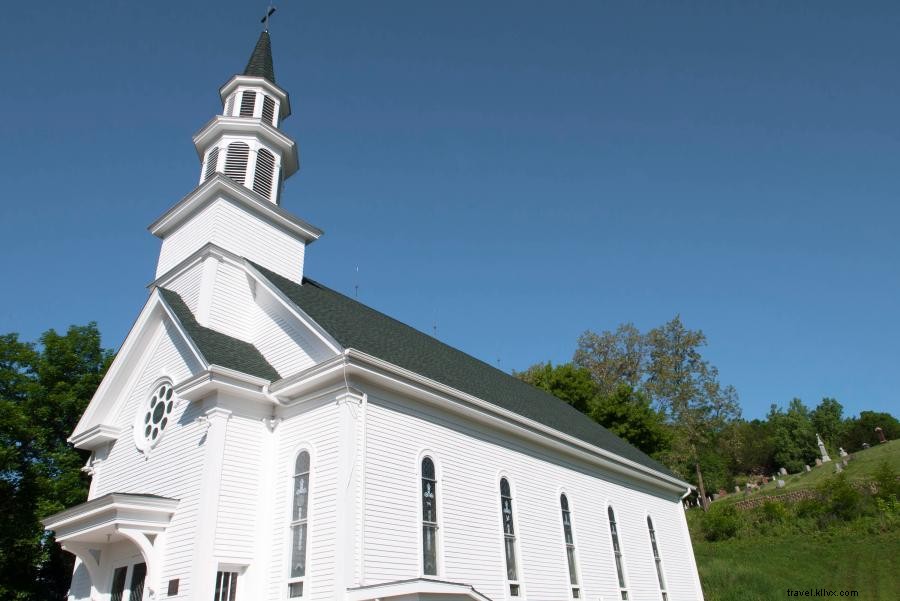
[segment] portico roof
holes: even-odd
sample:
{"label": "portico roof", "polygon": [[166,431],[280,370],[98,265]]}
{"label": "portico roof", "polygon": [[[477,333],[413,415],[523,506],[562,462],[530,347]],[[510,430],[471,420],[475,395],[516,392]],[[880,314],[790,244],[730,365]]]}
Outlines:
{"label": "portico roof", "polygon": [[178,500],[152,495],[117,493],[110,493],[67,509],[43,519],[42,521],[46,529],[54,531],[56,540],[62,543],[69,541],[81,543],[106,543],[128,538],[121,533],[122,529],[137,531],[147,534],[155,534],[165,531],[178,504]]}
{"label": "portico roof", "polygon": [[346,601],[368,601],[386,599],[394,599],[398,601],[421,601],[458,599],[460,601],[492,601],[469,584],[426,578],[407,579],[347,589]]}

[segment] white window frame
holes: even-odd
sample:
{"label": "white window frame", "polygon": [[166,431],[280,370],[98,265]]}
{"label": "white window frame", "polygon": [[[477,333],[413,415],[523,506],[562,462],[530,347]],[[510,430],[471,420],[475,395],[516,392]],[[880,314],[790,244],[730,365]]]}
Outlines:
{"label": "white window frame", "polygon": [[[416,522],[418,558],[418,573],[425,578],[442,578],[444,569],[443,562],[443,542],[442,538],[443,522],[443,499],[442,470],[441,463],[436,459],[437,454],[430,449],[420,451],[417,459],[416,470],[416,485],[415,489],[417,502]],[[435,542],[436,551],[435,556],[436,574],[425,574],[424,567],[423,513],[422,494],[422,462],[426,457],[431,459],[435,469],[435,493],[437,497],[436,507],[437,515]]]}
{"label": "white window frame", "polygon": [[[122,601],[143,601],[143,599],[131,599],[131,580],[133,576],[134,567],[139,564],[146,564],[147,563],[141,554],[139,553],[130,557],[121,559],[113,563],[109,570],[109,591],[106,596],[107,601],[112,598],[112,588],[113,580],[116,569],[124,567],[126,570]],[[147,597],[148,583],[145,573],[145,578],[142,597]]]}
{"label": "white window frame", "polygon": [[[312,494],[315,484],[315,477],[316,456],[313,446],[306,441],[297,446],[290,456],[291,460],[288,466],[288,482],[287,505],[285,519],[287,525],[286,558],[281,598],[289,601],[293,599],[309,599],[310,593],[311,558],[310,545],[313,520],[313,498]],[[295,471],[296,461],[304,450],[309,456],[308,500],[306,524],[307,530],[305,576],[296,578],[291,576],[291,566],[293,555],[293,500],[295,481]],[[290,584],[303,581],[303,594],[298,597],[289,597]]]}
{"label": "white window frame", "polygon": [[[500,494],[501,503],[498,508],[498,517],[500,525],[502,563],[506,576],[505,598],[513,600],[524,600],[526,597],[524,583],[523,566],[520,543],[520,532],[517,512],[516,489],[511,477],[506,472],[501,472],[496,479],[497,485],[496,491]],[[517,580],[509,580],[505,553],[506,535],[503,526],[501,481],[505,479],[510,487],[511,508],[513,516],[514,540],[514,548],[516,556],[516,564]],[[518,595],[511,595],[511,586],[518,586],[519,590]]]}
{"label": "white window frame", "polygon": [[[613,564],[616,569],[616,586],[619,593],[619,601],[630,601],[630,596],[628,584],[629,582],[627,567],[624,558],[624,554],[621,533],[621,523],[611,503],[606,503],[606,514],[605,512],[607,530],[609,534],[610,547],[613,554]],[[619,562],[616,561],[616,554],[609,514],[610,510],[616,515],[615,521],[616,527],[616,541],[619,547]],[[619,566],[621,566],[621,579],[624,586],[620,585],[619,578]]]}
{"label": "white window frame", "polygon": [[[146,390],[134,418],[132,430],[134,444],[145,456],[149,456],[150,452],[159,445],[170,429],[175,427],[177,420],[173,419],[180,404],[180,400],[174,389],[174,380],[166,374],[155,380]],[[173,393],[171,400],[173,404],[172,410],[166,415],[166,426],[160,429],[158,437],[154,439],[149,439],[144,435],[145,425],[143,420],[151,398],[155,390],[163,384],[169,385]]]}
{"label": "white window frame", "polygon": [[[235,601],[240,601],[242,598],[242,591],[244,587],[243,581],[245,572],[248,566],[244,564],[229,562],[218,562],[216,570],[216,579],[217,581],[219,572],[236,573],[234,593]],[[215,597],[213,601],[228,601],[228,599],[221,600]],[[216,582],[214,580],[213,585],[213,592],[215,596],[215,586]]]}
{"label": "white window frame", "polygon": [[651,515],[647,513],[644,521],[648,529],[648,536],[651,547],[651,554],[657,574],[657,578],[662,601],[668,601],[667,580],[664,571],[663,564],[659,550],[659,543],[655,526]]}
{"label": "white window frame", "polygon": [[[570,493],[564,489],[558,489],[556,497],[556,509],[559,520],[564,562],[567,587],[570,599],[584,599],[583,579],[581,572],[581,563],[577,552],[578,544],[578,538],[575,532],[575,515]],[[565,495],[567,501],[572,537],[572,544],[575,562],[575,571],[577,580],[577,584],[572,584],[569,572],[568,557],[568,544],[565,539],[565,528],[562,513],[562,496]]]}

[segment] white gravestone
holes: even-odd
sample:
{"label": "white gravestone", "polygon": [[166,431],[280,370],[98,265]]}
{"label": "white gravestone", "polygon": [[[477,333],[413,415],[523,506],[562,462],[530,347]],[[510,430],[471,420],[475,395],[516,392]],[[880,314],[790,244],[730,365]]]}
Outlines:
{"label": "white gravestone", "polygon": [[817,432],[817,444],[821,455],[821,459],[823,463],[831,461],[826,451],[824,443]]}

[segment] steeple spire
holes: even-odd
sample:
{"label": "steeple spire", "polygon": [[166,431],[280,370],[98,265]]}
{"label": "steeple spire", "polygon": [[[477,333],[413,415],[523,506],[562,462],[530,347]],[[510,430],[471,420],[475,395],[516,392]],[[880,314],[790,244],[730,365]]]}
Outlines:
{"label": "steeple spire", "polygon": [[261,34],[251,55],[243,74],[249,76],[262,77],[275,84],[275,78],[271,47],[271,43],[269,33],[265,29]]}

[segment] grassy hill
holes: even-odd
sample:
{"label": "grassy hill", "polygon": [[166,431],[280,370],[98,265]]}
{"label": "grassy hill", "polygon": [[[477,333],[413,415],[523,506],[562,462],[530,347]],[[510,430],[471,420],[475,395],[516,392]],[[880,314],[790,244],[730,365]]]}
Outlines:
{"label": "grassy hill", "polygon": [[[734,502],[746,498],[743,494],[733,494],[714,503],[710,514],[705,515],[698,509],[689,510],[688,515],[699,572],[707,601],[760,601],[791,598],[787,590],[800,591],[826,589],[841,597],[841,591],[854,591],[857,599],[894,601],[900,598],[900,510],[896,506],[885,513],[883,501],[877,509],[873,499],[862,499],[863,512],[848,521],[806,517],[797,505],[782,506],[778,502],[778,494],[801,489],[827,490],[832,484],[837,488],[833,465],[826,464],[810,472],[785,477],[786,487],[778,490],[772,482],[754,495],[770,495],[775,504],[770,507],[737,512],[741,526],[733,538],[710,542],[703,537],[703,529],[714,512],[735,515]],[[851,483],[872,480],[880,465],[886,462],[900,474],[900,441],[893,441],[855,454],[844,473]]]}

